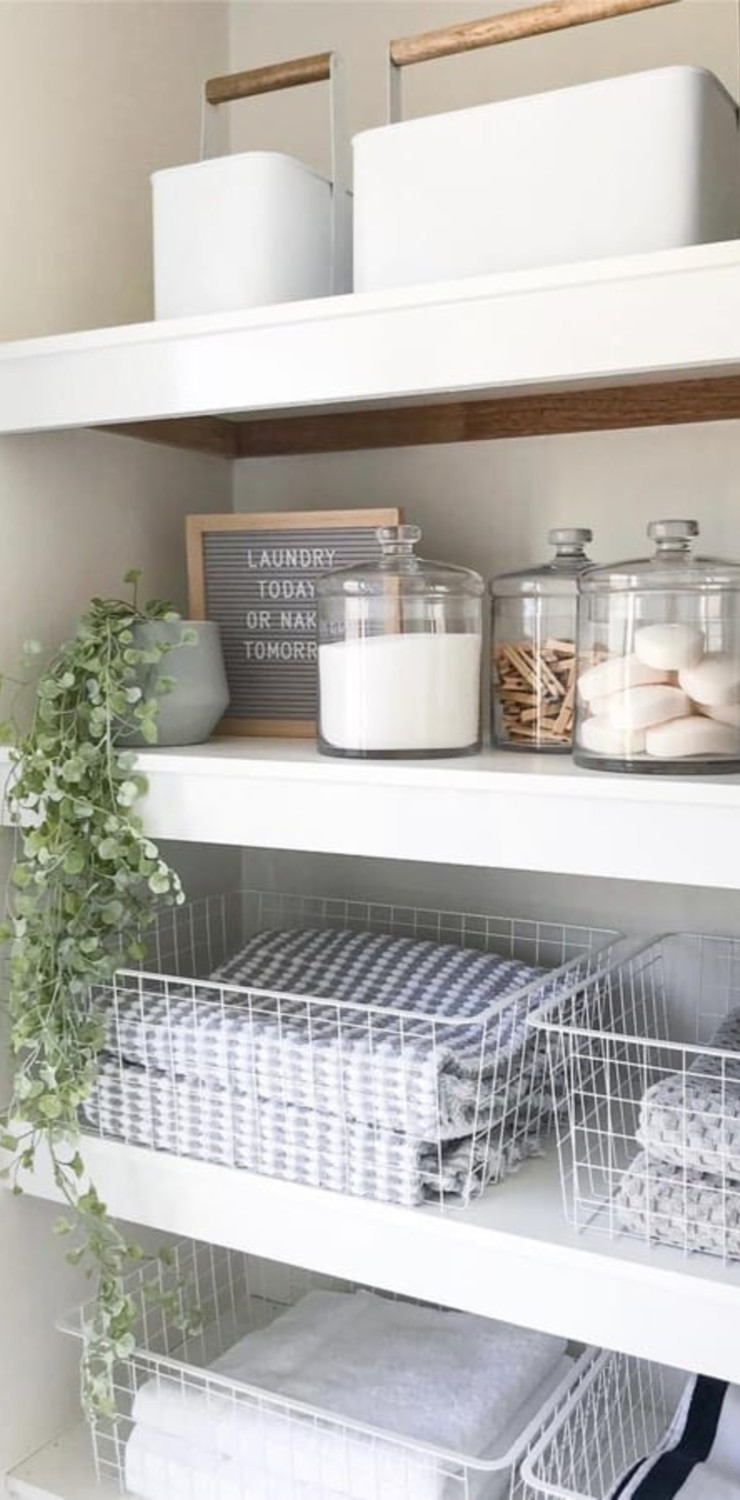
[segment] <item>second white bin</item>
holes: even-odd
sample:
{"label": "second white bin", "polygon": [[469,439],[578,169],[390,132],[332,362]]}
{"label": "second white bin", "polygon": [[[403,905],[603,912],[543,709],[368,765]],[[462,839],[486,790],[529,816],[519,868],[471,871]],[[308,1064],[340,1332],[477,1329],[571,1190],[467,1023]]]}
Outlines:
{"label": "second white bin", "polygon": [[355,289],[362,291],[636,253],[736,238],[740,235],[740,151],[737,110],[732,98],[712,74],[697,67],[675,66],[404,122],[361,133],[354,140],[354,243]]}

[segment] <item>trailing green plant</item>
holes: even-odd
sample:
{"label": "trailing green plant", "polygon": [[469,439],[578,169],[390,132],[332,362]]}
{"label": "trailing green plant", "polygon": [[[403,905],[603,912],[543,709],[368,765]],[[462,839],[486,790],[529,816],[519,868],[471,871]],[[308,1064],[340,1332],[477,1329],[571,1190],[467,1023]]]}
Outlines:
{"label": "trailing green plant", "polygon": [[[144,622],[180,618],[166,601],[137,604],[138,573],[125,575],[133,590],[131,602],[94,598],[80,619],[74,636],[58,649],[38,675],[30,725],[17,731],[12,720],[1,727],[12,747],[7,802],[17,841],[1,941],[7,944],[10,1041],[15,1066],[12,1099],[5,1116],[1,1144],[12,1159],[4,1171],[14,1193],[22,1192],[22,1173],[33,1168],[41,1144],[48,1149],[55,1186],[67,1208],[55,1231],[70,1238],[69,1261],[83,1265],[94,1286],[84,1331],[82,1398],[88,1416],[111,1411],[113,1362],[132,1352],[134,1309],[124,1290],[124,1274],[143,1253],[120,1233],[88,1176],[82,1156],[79,1111],[95,1082],[104,1035],[94,1002],[94,987],[109,983],[118,968],[138,965],[145,956],[144,936],[161,906],[184,900],[180,880],[145,833],[137,807],[148,786],[125,742],[134,730],[156,744],[157,697],[173,686],[162,665],[173,644],[139,643],[135,628]],[[10,679],[19,694],[28,683],[42,648],[34,641],[26,645],[21,676]],[[184,628],[179,646],[195,637]]]}

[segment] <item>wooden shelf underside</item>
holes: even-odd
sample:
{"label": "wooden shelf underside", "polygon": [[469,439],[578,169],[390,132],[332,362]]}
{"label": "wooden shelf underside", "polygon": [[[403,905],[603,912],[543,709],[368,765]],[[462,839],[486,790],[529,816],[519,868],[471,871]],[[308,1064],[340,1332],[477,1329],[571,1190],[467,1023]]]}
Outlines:
{"label": "wooden shelf underside", "polygon": [[452,443],[740,419],[740,375],[727,375],[703,379],[686,379],[486,399],[474,399],[304,415],[236,419],[212,416],[106,425],[104,431],[178,448],[208,453],[230,460],[246,458]]}

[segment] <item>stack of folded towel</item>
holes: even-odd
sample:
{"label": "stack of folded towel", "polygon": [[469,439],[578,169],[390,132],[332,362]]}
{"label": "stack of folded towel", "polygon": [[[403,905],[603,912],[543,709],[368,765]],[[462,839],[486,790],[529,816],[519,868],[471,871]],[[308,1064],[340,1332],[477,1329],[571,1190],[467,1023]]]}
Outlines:
{"label": "stack of folded towel", "polygon": [[692,1376],[686,1386],[675,1415],[663,1441],[656,1450],[633,1467],[612,1493],[610,1500],[740,1500],[740,1388],[703,1376]]}
{"label": "stack of folded towel", "polygon": [[642,1101],[637,1139],[642,1148],[622,1178],[615,1201],[615,1216],[618,1227],[653,1241],[735,1258],[740,1257],[740,1007],[730,1012],[716,1030],[709,1045],[724,1050],[724,1057],[697,1054],[687,1071],[669,1075],[647,1091]]}
{"label": "stack of folded towel", "polygon": [[126,1449],[126,1491],[149,1500],[316,1500],[451,1500],[464,1492],[469,1500],[498,1500],[509,1493],[511,1467],[478,1468],[474,1483],[464,1465],[495,1451],[503,1457],[567,1372],[564,1340],[474,1316],[389,1300],[370,1293],[311,1292],[262,1330],[247,1335],[209,1368],[210,1379],[193,1382],[163,1373],[141,1385],[133,1404],[134,1426]]}
{"label": "stack of folded towel", "polygon": [[488,1181],[496,1181],[538,1150],[549,1094],[541,1045],[526,1020],[541,998],[536,983],[546,971],[493,954],[449,944],[334,929],[264,931],[211,977],[218,984],[249,990],[249,995],[198,987],[194,992],[117,991],[100,997],[107,1042],[99,1079],[83,1111],[94,1127],[129,1141],[350,1193],[408,1204],[464,1198]]}

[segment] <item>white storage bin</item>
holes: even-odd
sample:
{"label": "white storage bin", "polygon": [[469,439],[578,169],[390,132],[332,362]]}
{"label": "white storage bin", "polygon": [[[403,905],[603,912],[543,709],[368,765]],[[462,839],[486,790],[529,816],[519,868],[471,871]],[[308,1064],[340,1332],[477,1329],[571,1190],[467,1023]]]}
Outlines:
{"label": "white storage bin", "polygon": [[610,1500],[623,1477],[642,1458],[655,1451],[668,1430],[688,1378],[686,1374],[624,1354],[602,1351],[590,1363],[585,1360],[568,1396],[541,1437],[532,1446],[522,1465],[522,1477],[528,1492],[554,1500]]}
{"label": "white storage bin", "polygon": [[[429,1201],[460,1206],[538,1151],[543,1134],[553,1123],[543,1039],[526,1028],[527,1016],[570,978],[585,977],[614,932],[544,922],[251,891],[200,900],[165,914],[156,930],[148,970],[121,972],[111,985],[97,987],[90,1002],[105,1027],[105,1052],[96,1086],[83,1109],[83,1123],[106,1136],[323,1188],[410,1205]],[[517,963],[485,963],[488,953]],[[251,941],[249,960],[233,959]],[[429,943],[423,953],[408,940]]]}
{"label": "white storage bin", "polygon": [[560,996],[531,1019],[532,1029],[546,1037],[552,1077],[565,1106],[559,1117],[559,1148],[565,1200],[572,1224],[691,1252],[702,1251],[730,1260],[740,1258],[740,939],[674,934],[647,943],[618,945],[604,971]]}
{"label": "white storage bin", "polygon": [[[126,1277],[125,1287],[135,1313],[134,1350],[113,1368],[114,1413],[93,1423],[92,1436],[98,1477],[125,1489],[128,1447],[135,1425],[147,1416],[152,1423],[128,1453],[128,1479],[137,1468],[137,1492],[161,1500],[228,1500],[247,1493],[230,1471],[249,1473],[249,1494],[269,1500],[493,1500],[525,1500],[518,1465],[556,1411],[562,1407],[583,1366],[564,1358],[557,1361],[512,1423],[503,1430],[484,1457],[471,1457],[393,1434],[249,1384],[208,1368],[246,1335],[265,1328],[309,1291],[356,1291],[351,1284],[202,1243],[185,1242],[173,1248],[169,1265],[149,1260]],[[64,1331],[81,1338],[89,1311],[84,1306],[61,1321]],[[191,1307],[199,1312],[197,1331],[184,1332]],[[166,1414],[167,1432],[153,1426],[153,1414]],[[219,1445],[208,1465],[208,1443],[216,1435]],[[194,1477],[187,1460],[201,1464],[201,1473]],[[171,1437],[186,1431],[192,1446]]]}
{"label": "white storage bin", "polygon": [[740,153],[737,108],[713,74],[699,68],[674,66],[387,126],[359,134],[354,141],[354,288],[361,291],[552,265],[736,238],[740,235]]}
{"label": "white storage bin", "polygon": [[[155,315],[159,319],[224,312],[326,296],[351,289],[351,200],[341,176],[343,111],[340,103],[339,58],[327,54],[325,59],[312,58],[206,83],[206,101],[214,82],[227,86],[225,101],[285,87],[286,69],[292,82],[303,83],[329,78],[332,91],[332,181],[293,158],[277,152],[245,152],[158,171],[152,175]],[[205,102],[204,153],[208,157],[209,119],[216,106]],[[323,71],[313,65],[324,62]]]}

